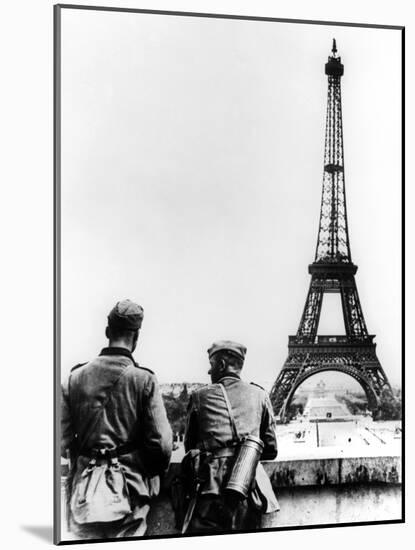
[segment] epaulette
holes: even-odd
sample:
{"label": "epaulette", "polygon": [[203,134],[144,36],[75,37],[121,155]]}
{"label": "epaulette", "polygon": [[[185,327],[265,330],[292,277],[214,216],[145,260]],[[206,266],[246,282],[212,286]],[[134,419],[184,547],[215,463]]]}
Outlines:
{"label": "epaulette", "polygon": [[136,367],[144,370],[154,375],[155,375],[154,371],[151,371],[153,370],[147,368],[140,365],[136,362],[134,363]]}
{"label": "epaulette", "polygon": [[250,384],[258,387],[265,391],[266,391],[265,388],[264,388],[258,384],[254,382],[250,382]]}
{"label": "epaulette", "polygon": [[71,368],[71,372],[80,367],[88,363],[86,362],[82,363],[80,363]]}

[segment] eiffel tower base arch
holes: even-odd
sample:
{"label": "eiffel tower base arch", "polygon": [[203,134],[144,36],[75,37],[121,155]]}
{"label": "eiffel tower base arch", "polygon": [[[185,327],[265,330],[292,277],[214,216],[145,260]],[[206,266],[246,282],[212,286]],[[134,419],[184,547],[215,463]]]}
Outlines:
{"label": "eiffel tower base arch", "polygon": [[[326,336],[328,337],[317,337],[315,343],[307,346],[295,344],[289,345],[289,355],[271,391],[270,395],[275,414],[281,424],[288,421],[287,412],[297,389],[310,377],[323,372],[331,371],[340,372],[350,376],[359,383],[366,395],[369,409],[374,419],[378,419],[380,400],[385,390],[392,392],[390,385],[375,352],[375,345],[372,341],[373,337],[369,336],[369,341],[346,345],[345,337]],[[290,337],[291,340],[297,337]]]}

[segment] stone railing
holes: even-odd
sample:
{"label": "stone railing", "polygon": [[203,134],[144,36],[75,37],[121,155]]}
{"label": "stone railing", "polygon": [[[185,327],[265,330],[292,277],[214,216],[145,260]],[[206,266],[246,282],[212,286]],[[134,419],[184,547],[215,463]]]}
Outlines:
{"label": "stone railing", "polygon": [[[262,528],[273,528],[302,525],[316,525],[393,520],[401,520],[401,459],[396,456],[383,456],[381,457],[364,457],[299,460],[264,461],[263,465],[269,477],[280,504],[280,511],[263,517]],[[148,535],[169,534],[177,533],[169,493],[169,485],[179,471],[179,463],[171,464],[161,495],[154,501],[149,518]]]}

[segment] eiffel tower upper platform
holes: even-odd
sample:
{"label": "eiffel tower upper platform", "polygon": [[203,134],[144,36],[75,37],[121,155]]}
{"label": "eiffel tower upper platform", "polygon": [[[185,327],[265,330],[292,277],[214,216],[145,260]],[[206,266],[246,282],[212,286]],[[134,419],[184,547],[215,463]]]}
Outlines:
{"label": "eiffel tower upper platform", "polygon": [[[297,388],[309,377],[322,371],[338,371],[349,375],[359,382],[366,394],[373,417],[377,416],[380,397],[385,390],[391,392],[391,387],[377,357],[374,336],[368,333],[355,281],[357,267],[352,261],[349,238],[346,204],[341,93],[341,78],[344,73],[344,67],[337,53],[336,41],[333,40],[332,54],[325,65],[325,73],[328,78],[328,88],[324,156],[324,170],[318,235],[314,261],[308,268],[311,278],[309,290],[297,334],[289,337],[288,356],[270,394],[275,412],[284,422],[287,410]],[[345,335],[329,335],[321,336],[317,334],[324,293],[340,293],[345,329]]]}

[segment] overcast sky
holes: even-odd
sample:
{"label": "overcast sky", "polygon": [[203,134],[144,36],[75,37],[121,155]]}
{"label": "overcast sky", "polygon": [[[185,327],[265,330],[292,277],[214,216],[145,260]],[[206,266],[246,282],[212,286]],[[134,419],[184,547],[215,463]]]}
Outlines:
{"label": "overcast sky", "polygon": [[[156,372],[160,381],[208,381],[207,349],[214,339],[234,339],[248,346],[245,378],[270,386],[286,360],[288,336],[297,332],[310,280],[306,266],[314,260],[321,196],[327,80],[323,70],[334,36],[346,70],[342,82],[346,190],[352,258],[359,268],[356,280],[369,333],[376,334],[378,356],[392,383],[400,384],[401,360],[401,60],[399,31],[345,27],[181,17],[63,9],[62,14],[62,372],[64,376],[74,364],[91,359],[105,346],[106,315],[117,300],[129,297],[144,306],[145,317],[135,358]],[[343,333],[339,295],[325,296],[319,334]]]}

